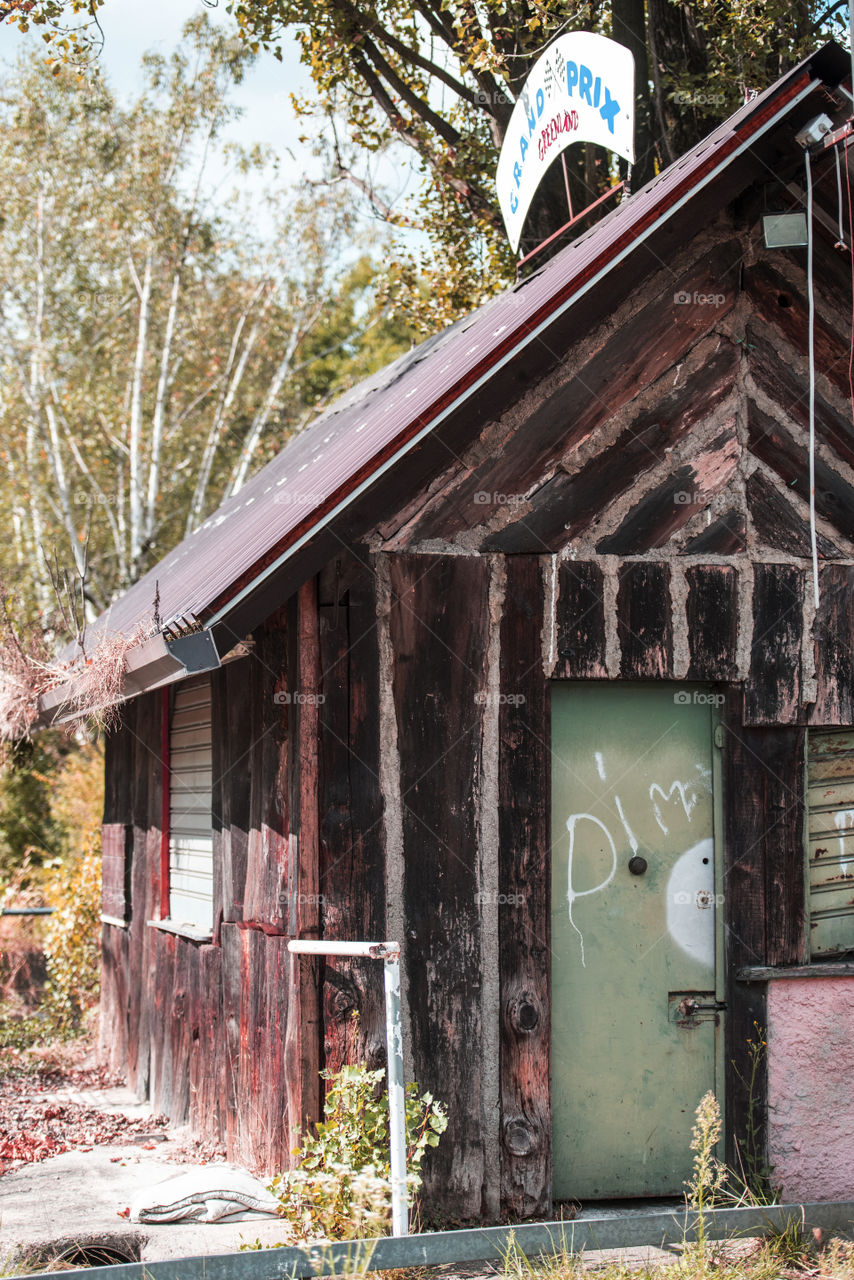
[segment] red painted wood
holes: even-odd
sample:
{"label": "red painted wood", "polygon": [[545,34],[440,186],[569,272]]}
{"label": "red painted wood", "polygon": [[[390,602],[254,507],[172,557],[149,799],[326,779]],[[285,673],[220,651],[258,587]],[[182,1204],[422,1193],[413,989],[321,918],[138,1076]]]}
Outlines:
{"label": "red painted wood", "polygon": [[130,905],[127,900],[126,879],[129,858],[132,850],[133,832],[130,824],[120,823],[104,823],[101,829],[102,863],[102,914],[124,921]]}

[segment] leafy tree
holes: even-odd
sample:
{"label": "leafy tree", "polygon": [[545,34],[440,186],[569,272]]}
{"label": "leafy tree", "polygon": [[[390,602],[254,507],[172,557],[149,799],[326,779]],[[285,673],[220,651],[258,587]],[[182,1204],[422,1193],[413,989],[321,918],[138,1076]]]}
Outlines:
{"label": "leafy tree", "polygon": [[33,866],[40,866],[46,856],[55,856],[62,846],[67,832],[52,808],[52,776],[60,766],[68,749],[57,734],[45,734],[35,740],[23,741],[5,749],[4,767],[0,771],[0,889],[27,859]]}
{"label": "leafy tree", "polygon": [[[210,162],[224,127],[234,115],[229,96],[252,55],[244,43],[213,28],[202,14],[189,25],[182,48],[170,59],[147,55],[145,89],[137,102],[123,108],[100,76],[54,75],[42,60],[25,60],[0,93],[0,177],[7,195],[0,220],[0,448],[12,535],[0,550],[0,574],[15,590],[18,617],[38,613],[55,623],[48,557],[60,579],[67,564],[86,582],[87,608],[100,609],[204,518],[220,499],[235,492],[305,418],[317,398],[347,379],[347,364],[358,363],[359,328],[379,325],[397,350],[409,340],[398,328],[393,335],[378,310],[370,271],[354,276],[342,255],[360,235],[352,200],[344,191],[312,190],[286,198],[256,152],[231,151],[237,176],[259,169],[269,184],[267,198],[215,204],[205,194]],[[327,354],[309,375],[310,366],[332,342],[331,316],[339,316],[336,359]],[[340,326],[349,315],[347,342]]]}
{"label": "leafy tree", "polygon": [[[401,253],[393,266],[389,294],[412,304],[422,327],[437,327],[506,284],[515,266],[504,238],[493,185],[497,156],[514,103],[536,57],[556,34],[577,29],[601,32],[629,46],[636,59],[636,163],[632,175],[619,167],[635,188],[697,141],[741,102],[746,91],[765,87],[827,35],[842,29],[843,0],[768,0],[586,0],[583,4],[529,0],[311,0],[227,0],[249,49],[271,48],[280,56],[284,33],[295,33],[316,92],[296,105],[304,115],[313,116],[334,166],[366,193],[375,210],[395,224],[419,227],[430,236],[432,259],[425,305],[416,283],[426,255]],[[394,143],[409,148],[422,178],[414,208],[400,213],[370,177],[364,160]],[[617,163],[600,148],[579,145],[566,153],[573,206],[581,209],[619,175]],[[529,215],[522,250],[529,249],[567,220],[563,176],[559,162],[543,185]],[[42,22],[74,51],[56,24],[83,0],[37,0],[20,19]]]}

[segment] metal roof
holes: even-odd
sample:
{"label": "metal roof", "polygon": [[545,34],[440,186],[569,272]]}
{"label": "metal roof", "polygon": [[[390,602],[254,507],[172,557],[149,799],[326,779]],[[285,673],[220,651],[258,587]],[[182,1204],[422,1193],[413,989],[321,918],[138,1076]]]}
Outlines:
{"label": "metal roof", "polygon": [[703,141],[551,259],[538,272],[356,386],[296,437],[265,467],[111,606],[91,628],[130,634],[143,620],[153,618],[156,585],[159,589],[161,619],[195,618],[207,626],[227,618],[230,610],[267,575],[277,572],[298,549],[367,494],[371,486],[446,416],[548,328],[559,314],[574,306],[649,235],[706,186],[819,83],[837,85],[850,67],[847,53],[830,43],[735,113]]}

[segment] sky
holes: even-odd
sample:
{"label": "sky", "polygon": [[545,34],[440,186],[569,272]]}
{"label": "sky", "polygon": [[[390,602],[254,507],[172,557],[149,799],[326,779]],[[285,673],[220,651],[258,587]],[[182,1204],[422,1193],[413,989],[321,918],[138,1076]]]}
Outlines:
{"label": "sky", "polygon": [[[312,86],[307,70],[300,63],[297,42],[287,36],[282,39],[283,62],[262,51],[232,98],[244,114],[224,132],[222,141],[240,141],[243,145],[266,144],[281,161],[281,174],[296,188],[304,176],[319,177],[319,163],[309,144],[299,140],[310,122],[297,120],[289,97],[292,92],[311,94]],[[182,27],[187,20],[205,8],[211,20],[232,27],[233,21],[225,11],[226,0],[205,5],[203,0],[108,0],[98,14],[105,37],[100,59],[110,83],[120,97],[132,98],[141,89],[140,55],[150,48],[166,56],[179,44]],[[385,187],[400,201],[416,182],[408,154],[399,154],[382,163],[379,175]],[[11,64],[24,46],[43,48],[38,28],[23,36],[14,25],[0,25],[0,69]],[[233,170],[218,156],[208,164],[209,188],[219,189],[224,196],[233,186]],[[265,181],[258,175],[240,180],[242,185],[258,183]],[[264,213],[254,228],[264,234]],[[407,235],[414,245],[421,243],[421,236]],[[374,222],[365,208],[365,221]]]}
{"label": "sky", "polygon": [[[203,6],[203,0],[108,0],[99,13],[105,36],[101,59],[114,89],[121,94],[133,95],[141,86],[140,56],[148,48],[167,55],[178,44],[183,24],[205,7],[212,20],[231,25],[223,0],[218,7]],[[284,62],[280,63],[270,54],[262,53],[235,95],[235,99],[246,111],[235,131],[243,140],[267,143],[282,155],[290,148],[300,167],[311,165],[310,149],[297,141],[302,129],[296,120],[289,99],[289,92],[309,88],[308,76],[300,64],[296,43],[290,40],[285,50]],[[42,40],[35,29],[23,37],[14,26],[3,26],[0,30],[0,64],[10,62],[25,43],[39,47]]]}

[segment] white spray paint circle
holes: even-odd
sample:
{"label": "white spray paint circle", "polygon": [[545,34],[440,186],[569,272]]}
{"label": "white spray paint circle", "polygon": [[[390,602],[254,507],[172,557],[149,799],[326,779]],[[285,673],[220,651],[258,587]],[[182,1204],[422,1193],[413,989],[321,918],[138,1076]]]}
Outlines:
{"label": "white spray paint circle", "polygon": [[686,955],[711,968],[714,964],[715,921],[714,876],[714,847],[712,838],[706,838],[682,853],[673,866],[666,889],[666,919],[668,931],[673,940]]}

